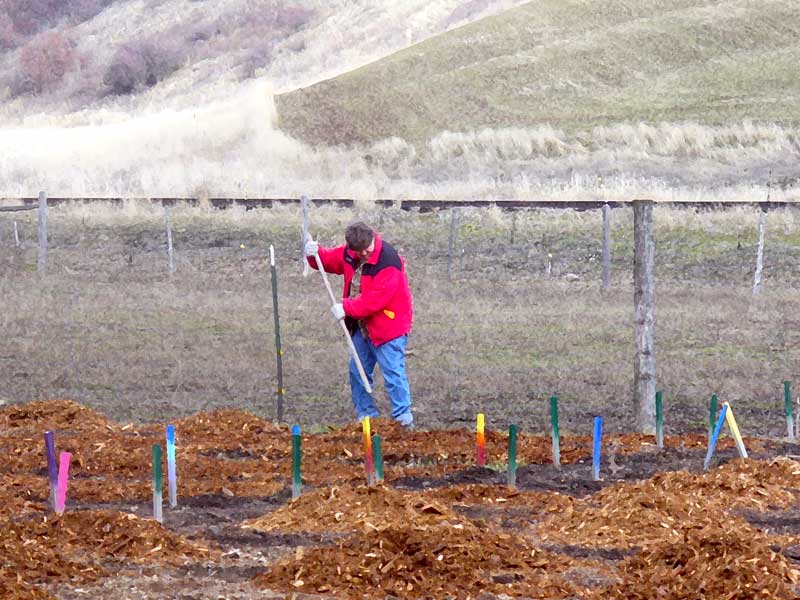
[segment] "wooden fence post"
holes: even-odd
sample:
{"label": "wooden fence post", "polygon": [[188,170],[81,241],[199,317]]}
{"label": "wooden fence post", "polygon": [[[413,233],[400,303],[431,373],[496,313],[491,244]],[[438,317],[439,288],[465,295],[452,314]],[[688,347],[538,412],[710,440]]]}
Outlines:
{"label": "wooden fence post", "polygon": [[602,260],[602,289],[607,291],[610,287],[611,279],[611,232],[610,228],[611,216],[611,210],[609,204],[604,204],[602,209],[603,223],[603,237]]}
{"label": "wooden fence post", "polygon": [[754,278],[752,292],[754,296],[759,294],[763,287],[762,282],[765,234],[766,210],[762,208],[760,212],[758,229],[759,231],[759,235],[756,266],[754,274]]}
{"label": "wooden fence post", "polygon": [[165,215],[168,256],[168,270],[170,275],[174,274],[173,245],[171,223],[171,210],[169,206],[165,206]]}
{"label": "wooden fence post", "polygon": [[45,192],[41,191],[38,198],[38,210],[39,224],[38,229],[39,245],[39,249],[37,265],[37,271],[41,274],[46,273],[47,257],[47,196]]}
{"label": "wooden fence post", "polygon": [[633,202],[634,214],[634,291],[636,354],[634,366],[634,399],[636,407],[637,425],[641,433],[655,433],[656,423],[655,398],[656,384],[654,326],[654,299],[655,283],[654,270],[653,205],[652,201],[638,200]]}

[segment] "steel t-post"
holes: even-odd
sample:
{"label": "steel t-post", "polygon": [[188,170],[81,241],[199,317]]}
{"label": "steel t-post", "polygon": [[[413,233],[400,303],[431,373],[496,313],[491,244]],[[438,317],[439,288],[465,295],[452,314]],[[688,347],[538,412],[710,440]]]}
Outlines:
{"label": "steel t-post", "polygon": [[[339,322],[344,332],[350,353],[355,363],[365,388],[368,393],[372,394],[372,389],[346,325],[343,318]],[[326,289],[333,304],[336,305],[337,301],[332,289],[320,258],[317,251],[315,257],[318,269],[322,276]]]}

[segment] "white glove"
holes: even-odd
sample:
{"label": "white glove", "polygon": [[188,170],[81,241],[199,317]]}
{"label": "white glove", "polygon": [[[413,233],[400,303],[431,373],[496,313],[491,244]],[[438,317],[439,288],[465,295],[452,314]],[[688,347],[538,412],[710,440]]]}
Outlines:
{"label": "white glove", "polygon": [[319,247],[318,243],[309,237],[305,244],[305,255],[312,257],[316,256]]}
{"label": "white glove", "polygon": [[338,322],[345,318],[345,313],[342,303],[337,303],[332,306],[331,311],[334,317]]}

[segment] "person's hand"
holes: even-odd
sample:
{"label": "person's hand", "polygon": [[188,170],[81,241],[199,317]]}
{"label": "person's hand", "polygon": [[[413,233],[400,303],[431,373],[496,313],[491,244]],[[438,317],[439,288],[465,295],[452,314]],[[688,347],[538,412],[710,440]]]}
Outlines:
{"label": "person's hand", "polygon": [[331,311],[334,317],[338,322],[345,318],[345,313],[342,303],[337,303],[332,306]]}
{"label": "person's hand", "polygon": [[313,257],[317,255],[319,246],[317,242],[315,241],[309,236],[306,241],[305,246],[305,255],[308,256]]}

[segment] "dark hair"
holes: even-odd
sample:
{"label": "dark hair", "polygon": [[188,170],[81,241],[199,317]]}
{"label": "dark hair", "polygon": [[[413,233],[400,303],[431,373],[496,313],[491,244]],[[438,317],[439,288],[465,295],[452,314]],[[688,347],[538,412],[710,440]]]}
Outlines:
{"label": "dark hair", "polygon": [[358,252],[367,249],[374,239],[374,233],[371,227],[361,221],[349,224],[346,230],[345,235],[347,246],[350,250]]}

